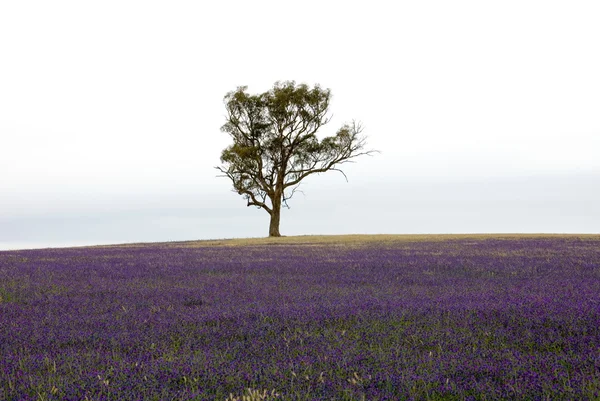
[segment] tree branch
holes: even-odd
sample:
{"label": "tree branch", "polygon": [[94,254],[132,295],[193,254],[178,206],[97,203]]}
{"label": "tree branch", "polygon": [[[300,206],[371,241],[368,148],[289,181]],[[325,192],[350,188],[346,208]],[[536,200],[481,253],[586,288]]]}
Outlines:
{"label": "tree branch", "polygon": [[272,214],[272,209],[269,207],[263,202],[258,201],[255,196],[251,191],[247,190],[241,190],[243,191],[238,191],[239,194],[243,194],[248,196],[252,201],[248,200],[247,205],[248,206],[256,206],[262,208],[270,215]]}
{"label": "tree branch", "polygon": [[228,177],[232,181],[234,188],[234,192],[245,195],[248,199],[247,206],[256,206],[264,209],[270,214],[272,213],[272,209],[264,202],[266,199],[266,194],[261,196],[263,200],[261,201],[256,198],[257,194],[248,189],[243,186],[242,180],[235,177],[231,172],[220,167],[214,167],[218,170],[225,174],[220,176]]}

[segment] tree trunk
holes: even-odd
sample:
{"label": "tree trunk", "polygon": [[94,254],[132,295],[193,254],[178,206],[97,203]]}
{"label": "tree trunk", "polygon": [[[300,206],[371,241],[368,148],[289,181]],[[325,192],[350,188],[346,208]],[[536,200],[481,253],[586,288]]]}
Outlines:
{"label": "tree trunk", "polygon": [[282,195],[276,193],[274,197],[271,199],[272,205],[272,211],[270,216],[269,237],[282,237],[279,230]]}

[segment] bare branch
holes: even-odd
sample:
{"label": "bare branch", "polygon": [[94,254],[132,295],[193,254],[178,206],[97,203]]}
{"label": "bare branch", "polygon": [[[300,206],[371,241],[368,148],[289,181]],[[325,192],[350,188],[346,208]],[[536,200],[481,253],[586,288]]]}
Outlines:
{"label": "bare branch", "polygon": [[273,210],[269,207],[263,202],[258,201],[255,196],[252,192],[247,190],[242,190],[244,191],[238,191],[239,194],[243,194],[248,196],[251,200],[252,201],[248,200],[247,205],[248,206],[256,206],[260,208],[263,208],[268,214],[272,214]]}
{"label": "bare branch", "polygon": [[299,192],[305,195],[304,192],[298,189],[300,185],[300,183],[293,188],[292,189],[290,194],[288,197],[285,193],[285,190],[284,192],[282,201],[284,206],[289,209],[290,209],[289,204],[288,206],[287,200],[291,199],[295,193],[295,192]]}
{"label": "bare branch", "polygon": [[346,175],[341,169],[332,168],[329,170],[333,171],[337,171],[341,173],[344,177],[346,181],[347,183],[348,181],[348,179]]}

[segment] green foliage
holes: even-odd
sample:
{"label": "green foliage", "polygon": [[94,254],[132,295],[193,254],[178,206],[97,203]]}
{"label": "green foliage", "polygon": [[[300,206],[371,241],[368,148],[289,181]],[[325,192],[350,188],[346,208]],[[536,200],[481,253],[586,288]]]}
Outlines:
{"label": "green foliage", "polygon": [[312,88],[305,84],[296,85],[294,81],[276,82],[272,89],[264,93],[253,95],[247,93],[247,87],[242,86],[227,94],[224,99],[228,117],[221,129],[232,138],[233,143],[222,151],[221,158],[223,165],[216,168],[232,181],[234,190],[247,200],[247,205],[262,208],[272,216],[278,215],[281,204],[287,205],[287,200],[291,198],[301,181],[309,175],[333,170],[340,171],[338,166],[360,155],[371,154],[376,151],[364,151],[365,138],[361,136],[362,128],[360,123],[344,124],[334,136],[319,139],[316,135],[320,128],[329,122],[328,111],[332,92],[317,85]]}
{"label": "green foliage", "polygon": [[12,302],[16,299],[15,295],[10,292],[6,289],[2,287],[0,287],[0,304],[6,302]]}
{"label": "green foliage", "polygon": [[225,401],[269,401],[277,399],[280,395],[273,389],[270,393],[266,390],[261,391],[252,389],[251,388],[247,388],[242,396],[235,396],[231,393]]}

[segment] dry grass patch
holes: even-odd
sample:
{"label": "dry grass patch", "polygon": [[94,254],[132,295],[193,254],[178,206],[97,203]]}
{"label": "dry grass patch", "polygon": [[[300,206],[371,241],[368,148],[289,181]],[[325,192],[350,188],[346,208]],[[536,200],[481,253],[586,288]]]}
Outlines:
{"label": "dry grass patch", "polygon": [[275,237],[249,238],[210,240],[189,241],[177,243],[170,243],[174,246],[191,247],[236,246],[298,245],[349,246],[366,246],[376,244],[392,245],[398,243],[447,241],[452,240],[467,240],[471,239],[475,241],[489,239],[507,239],[536,238],[577,238],[595,240],[600,240],[600,235],[558,234],[354,234],[350,235],[310,235]]}
{"label": "dry grass patch", "polygon": [[132,248],[151,246],[161,246],[179,248],[215,247],[222,246],[256,246],[289,245],[334,246],[350,246],[355,247],[375,245],[384,245],[391,246],[397,244],[419,242],[438,242],[457,240],[468,240],[479,241],[488,239],[505,240],[514,240],[532,238],[578,238],[582,240],[591,240],[596,241],[600,240],[600,234],[350,234],[346,235],[308,235],[273,237],[240,238],[222,239],[181,241],[148,243],[115,244],[92,246],[96,248],[111,248],[115,247]]}

